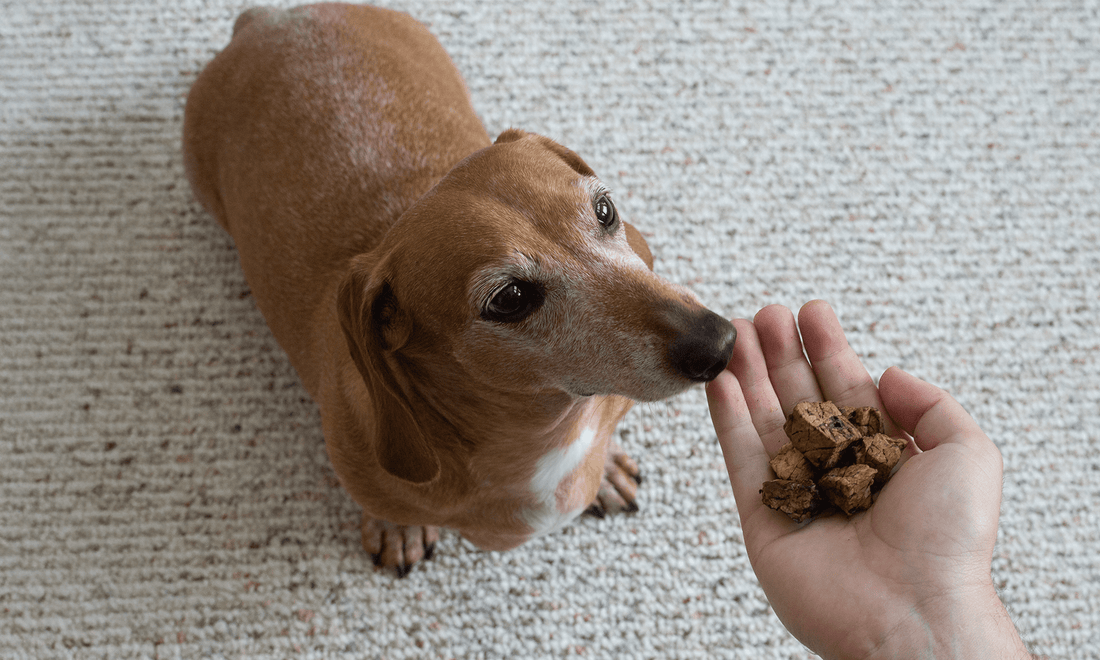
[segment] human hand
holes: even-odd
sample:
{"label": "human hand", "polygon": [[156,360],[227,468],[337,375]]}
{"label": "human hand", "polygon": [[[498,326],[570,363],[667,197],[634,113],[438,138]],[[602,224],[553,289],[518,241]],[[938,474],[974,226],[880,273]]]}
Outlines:
{"label": "human hand", "polygon": [[[800,310],[797,327],[791,311],[779,306],[766,307],[752,321],[734,321],[739,336],[728,369],[706,387],[711,414],[733,486],[749,559],[778,618],[804,644],[825,658],[929,657],[942,658],[1030,658],[993,587],[990,571],[998,524],[1003,467],[999,450],[949,394],[894,367],[884,372],[877,387],[847,342],[833,310],[823,301],[813,301]],[[806,400],[829,400],[847,406],[874,406],[884,413],[887,434],[910,439],[898,469],[869,510],[848,517],[833,514],[800,525],[761,504],[760,484],[773,477],[768,462],[787,441],[782,425],[796,403]]]}

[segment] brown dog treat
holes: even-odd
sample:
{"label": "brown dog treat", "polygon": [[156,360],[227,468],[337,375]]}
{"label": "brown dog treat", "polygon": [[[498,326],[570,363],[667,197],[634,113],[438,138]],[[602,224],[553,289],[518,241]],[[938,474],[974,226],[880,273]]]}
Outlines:
{"label": "brown dog treat", "polygon": [[877,473],[876,469],[868,465],[858,464],[836,468],[825,474],[818,482],[821,490],[832,503],[850,515],[854,512],[870,508],[872,501],[872,494],[871,487]]}
{"label": "brown dog treat", "polygon": [[874,467],[877,473],[874,480],[874,486],[877,488],[882,486],[890,476],[891,472],[900,459],[901,455],[907,444],[906,440],[885,435],[881,433],[877,433],[872,436],[863,438],[857,451],[856,456],[857,463]]}
{"label": "brown dog treat", "polygon": [[804,402],[797,405],[783,427],[791,441],[769,462],[778,479],[766,483],[761,491],[763,503],[800,522],[824,510],[830,502],[849,515],[871,507],[873,494],[883,487],[900,459],[907,441],[883,434],[884,420],[881,412],[872,407],[855,408],[835,405],[831,402]]}
{"label": "brown dog treat", "polygon": [[794,446],[802,453],[804,457],[818,468],[827,469],[836,466],[842,451],[861,437],[859,431],[832,402],[803,402],[796,405],[783,428]]}
{"label": "brown dog treat", "polygon": [[788,442],[770,462],[771,467],[778,479],[796,481],[813,481],[815,477],[813,467],[797,449]]}
{"label": "brown dog treat", "polygon": [[822,508],[823,502],[818,488],[811,482],[778,479],[764,482],[760,491],[763,503],[767,506],[785,514],[796,522],[801,522],[813,516]]}
{"label": "brown dog treat", "polygon": [[872,436],[879,433],[883,433],[885,428],[882,414],[877,408],[870,406],[856,408],[845,406],[837,406],[840,411],[858,430],[862,436]]}

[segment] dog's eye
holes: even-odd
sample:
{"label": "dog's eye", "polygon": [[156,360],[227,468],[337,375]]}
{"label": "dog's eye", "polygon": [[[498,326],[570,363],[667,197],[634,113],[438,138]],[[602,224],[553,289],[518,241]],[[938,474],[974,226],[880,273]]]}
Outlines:
{"label": "dog's eye", "polygon": [[598,197],[594,203],[594,209],[596,218],[602,227],[609,230],[614,228],[618,219],[616,208],[607,194],[603,194]]}
{"label": "dog's eye", "polygon": [[488,304],[481,316],[487,320],[503,323],[512,323],[521,321],[532,313],[542,304],[544,297],[541,287],[533,283],[516,280],[511,282],[497,293]]}

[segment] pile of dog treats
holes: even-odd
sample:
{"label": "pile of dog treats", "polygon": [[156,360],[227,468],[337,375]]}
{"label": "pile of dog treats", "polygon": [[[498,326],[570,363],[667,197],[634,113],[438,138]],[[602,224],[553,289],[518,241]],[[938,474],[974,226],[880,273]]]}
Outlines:
{"label": "pile of dog treats", "polygon": [[887,482],[908,441],[885,435],[882,414],[874,407],[853,408],[836,405],[832,402],[803,402],[798,404],[783,427],[790,440],[771,461],[771,467],[778,478],[764,483],[761,492],[764,505],[787,514],[795,522],[801,522],[822,512],[831,503],[849,515],[870,507],[873,495]]}

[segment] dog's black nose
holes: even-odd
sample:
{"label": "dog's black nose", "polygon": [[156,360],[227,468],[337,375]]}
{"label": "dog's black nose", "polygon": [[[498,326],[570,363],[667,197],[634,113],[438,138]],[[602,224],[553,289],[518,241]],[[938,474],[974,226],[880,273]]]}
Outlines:
{"label": "dog's black nose", "polygon": [[736,335],[736,331],[730,322],[709,310],[703,310],[691,319],[684,332],[673,341],[669,347],[669,358],[672,365],[683,377],[696,382],[708,382],[717,377],[726,366],[731,358]]}

